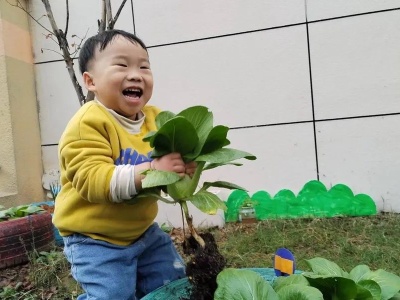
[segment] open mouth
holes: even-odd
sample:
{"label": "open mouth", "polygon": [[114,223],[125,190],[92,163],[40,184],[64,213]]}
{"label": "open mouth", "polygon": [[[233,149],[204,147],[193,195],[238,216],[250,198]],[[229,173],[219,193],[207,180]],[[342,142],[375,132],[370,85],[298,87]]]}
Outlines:
{"label": "open mouth", "polygon": [[143,93],[142,89],[138,88],[128,88],[124,90],[122,92],[124,96],[133,98],[137,99],[141,97]]}

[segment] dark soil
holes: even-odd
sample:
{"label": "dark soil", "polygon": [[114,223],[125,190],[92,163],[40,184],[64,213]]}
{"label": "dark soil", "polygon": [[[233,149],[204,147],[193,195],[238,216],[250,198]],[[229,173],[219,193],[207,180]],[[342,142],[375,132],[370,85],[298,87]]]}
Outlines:
{"label": "dark soil", "polygon": [[214,237],[211,233],[199,234],[205,240],[205,249],[202,248],[193,237],[189,237],[183,247],[185,253],[191,255],[191,258],[187,264],[186,273],[192,285],[192,291],[190,300],[214,300],[214,293],[217,288],[216,277],[224,268],[226,264],[226,260],[220,253]]}

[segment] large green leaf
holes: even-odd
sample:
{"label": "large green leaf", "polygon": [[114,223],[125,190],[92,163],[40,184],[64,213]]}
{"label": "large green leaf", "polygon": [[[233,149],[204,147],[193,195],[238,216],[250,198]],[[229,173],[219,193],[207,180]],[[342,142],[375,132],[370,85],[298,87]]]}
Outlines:
{"label": "large green leaf", "polygon": [[356,284],[353,280],[346,278],[342,277],[322,275],[310,274],[306,273],[308,274],[304,274],[311,286],[316,288],[322,292],[324,296],[328,299],[353,300],[357,294],[357,288]]}
{"label": "large green leaf", "polygon": [[375,281],[371,280],[362,280],[357,283],[357,294],[355,298],[355,300],[381,300],[381,289],[380,287]]}
{"label": "large green leaf", "polygon": [[188,175],[186,175],[178,181],[174,183],[167,186],[167,193],[175,200],[181,200],[186,199],[194,193],[195,189],[195,186],[193,189],[193,185],[192,180]]}
{"label": "large green leaf", "polygon": [[353,280],[357,283],[362,280],[365,280],[366,276],[371,272],[369,267],[366,265],[358,265],[351,270],[349,274],[349,278]]}
{"label": "large green leaf", "polygon": [[27,215],[34,214],[45,210],[39,206],[31,205],[29,205],[26,207],[19,210],[26,216]]}
{"label": "large green leaf", "polygon": [[149,142],[151,146],[152,144],[153,146],[154,141],[153,141],[155,136],[157,132],[156,131],[152,131],[148,133],[147,133],[143,139],[144,142]]}
{"label": "large green leaf", "polygon": [[299,274],[293,274],[289,276],[281,276],[276,278],[273,283],[272,286],[277,293],[281,288],[287,286],[296,284],[300,285],[309,286],[309,282],[308,281],[303,275]]}
{"label": "large green leaf", "polygon": [[153,149],[152,154],[151,152],[151,157],[154,158],[158,158],[160,157],[168,154],[172,152],[168,149]]}
{"label": "large green leaf", "polygon": [[227,162],[229,163],[219,163],[221,164],[215,163],[207,163],[203,169],[203,171],[206,170],[208,170],[218,167],[225,165],[232,165],[237,166],[241,166],[244,164],[238,163],[233,163]]}
{"label": "large green leaf", "polygon": [[323,258],[318,257],[307,260],[306,261],[306,262],[315,274],[322,275],[337,276],[344,277],[348,277],[348,274],[343,270],[335,263],[324,258]]}
{"label": "large green leaf", "polygon": [[381,269],[368,273],[368,276],[364,279],[368,280],[372,280],[376,282],[380,286],[382,295],[382,300],[386,300],[391,298],[397,294],[400,290],[400,277],[394,274]]}
{"label": "large green leaf", "polygon": [[400,293],[398,293],[391,298],[389,299],[392,300],[400,300]]}
{"label": "large green leaf", "polygon": [[193,152],[187,155],[185,155],[185,159],[190,161],[194,159],[194,158],[198,156],[210,132],[213,128],[213,114],[209,111],[207,107],[201,106],[193,106],[182,111],[177,115],[183,117],[191,123],[195,129],[197,133],[199,140],[197,145]]}
{"label": "large green leaf", "polygon": [[213,127],[213,114],[209,111],[207,107],[201,106],[194,106],[186,109],[177,114],[178,116],[182,116],[192,124],[198,134],[200,141],[204,143],[209,133]]}
{"label": "large green leaf", "polygon": [[136,204],[142,200],[143,199],[154,198],[162,201],[168,203],[172,203],[170,204],[177,203],[173,201],[165,198],[160,195],[160,190],[157,188],[145,188],[147,189],[143,189],[140,193],[136,195],[132,198],[130,199],[124,200],[124,204],[128,204],[133,205],[131,204]]}
{"label": "large green leaf", "polygon": [[188,200],[192,202],[193,205],[203,212],[211,215],[216,214],[218,209],[221,209],[225,211],[227,208],[224,202],[216,195],[210,192],[204,190],[200,190],[194,195],[188,198]]}
{"label": "large green leaf", "polygon": [[321,292],[317,289],[313,287],[303,285],[299,284],[292,284],[294,285],[290,285],[282,287],[277,293],[279,297],[279,300],[324,300],[324,298]]}
{"label": "large green leaf", "polygon": [[174,172],[169,172],[156,170],[146,171],[146,175],[145,177],[142,181],[142,187],[144,188],[148,188],[160,186],[167,185],[174,183],[180,180],[181,177],[176,173]]}
{"label": "large green leaf", "polygon": [[218,274],[217,279],[218,287],[214,295],[214,300],[264,300],[279,300],[278,296],[269,283],[262,278],[259,274],[250,270],[244,270],[228,268]]}
{"label": "large green leaf", "polygon": [[194,150],[199,141],[196,130],[191,123],[184,118],[178,116],[169,120],[159,129],[150,142],[150,146],[161,152],[168,151],[169,153],[176,152],[180,153],[182,156]]}
{"label": "large green leaf", "polygon": [[[160,129],[166,122],[176,116],[175,115],[175,114],[169,111],[162,111],[157,115],[155,120],[157,129]],[[143,141],[148,142],[150,142],[150,145],[153,147],[152,145],[154,144],[154,138],[156,135],[157,131],[152,131],[146,134],[146,135],[143,139]]]}
{"label": "large green leaf", "polygon": [[157,128],[159,129],[168,121],[174,117],[175,117],[175,114],[169,111],[162,111],[157,115],[156,120],[155,118]]}
{"label": "large green leaf", "polygon": [[227,138],[227,134],[229,130],[229,128],[225,126],[219,125],[212,128],[212,129],[209,133],[203,146],[200,153],[198,154],[206,154],[214,151],[224,147],[230,144],[229,140]]}
{"label": "large green leaf", "polygon": [[256,158],[255,156],[247,152],[230,148],[224,148],[217,150],[207,154],[198,156],[195,160],[196,161],[204,161],[210,163],[219,164],[223,164],[239,159],[244,158],[250,160],[255,160]]}
{"label": "large green leaf", "polygon": [[228,189],[235,189],[247,191],[245,189],[240,186],[236,185],[236,184],[224,181],[216,181],[214,182],[204,182],[203,185],[202,190],[206,190],[210,187],[218,187]]}

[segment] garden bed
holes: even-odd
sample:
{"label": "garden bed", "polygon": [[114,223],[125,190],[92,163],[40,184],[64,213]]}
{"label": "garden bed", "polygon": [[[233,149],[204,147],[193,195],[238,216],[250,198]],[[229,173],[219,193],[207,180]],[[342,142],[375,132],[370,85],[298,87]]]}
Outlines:
{"label": "garden bed", "polygon": [[47,213],[39,213],[20,218],[0,222],[0,269],[26,262],[28,261],[29,253],[34,249],[38,251],[48,250],[54,242],[52,220],[51,214]]}
{"label": "garden bed", "polygon": [[[242,268],[267,268],[272,266],[272,258],[277,248],[285,247],[291,250],[295,255],[297,268],[305,271],[309,270],[304,260],[319,256],[334,261],[349,272],[352,267],[364,263],[372,269],[382,269],[400,275],[400,260],[398,254],[398,247],[400,240],[398,233],[400,229],[400,214],[392,214],[382,213],[375,216],[351,218],[337,218],[276,220],[264,221],[251,224],[235,223],[230,223],[221,229],[211,229],[220,250],[227,260],[227,267]],[[52,294],[52,299],[67,299],[65,289],[69,291],[70,299],[75,299],[78,287],[70,276],[55,284],[40,288],[28,275],[32,270],[31,266],[25,264],[16,267],[0,270],[0,294],[5,286],[10,287],[10,293],[14,292],[14,298],[3,298],[8,299],[17,299],[24,293],[38,294],[38,299],[42,299],[40,295]],[[182,237],[180,229],[173,229],[170,233],[178,249],[186,261],[190,258],[184,255],[182,249]],[[61,255],[62,248],[57,248]]]}

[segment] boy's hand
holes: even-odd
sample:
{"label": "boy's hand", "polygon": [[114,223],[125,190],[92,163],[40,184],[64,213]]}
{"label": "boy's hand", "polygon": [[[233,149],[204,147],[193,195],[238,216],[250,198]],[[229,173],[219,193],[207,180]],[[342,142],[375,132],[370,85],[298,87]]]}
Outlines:
{"label": "boy's hand", "polygon": [[151,168],[157,170],[174,172],[178,174],[178,175],[182,177],[187,173],[191,178],[195,171],[197,166],[197,162],[192,162],[185,164],[180,154],[178,153],[171,153],[158,158],[154,159],[151,164]]}
{"label": "boy's hand", "polygon": [[195,172],[197,167],[197,163],[193,161],[188,163],[185,166],[185,173],[187,174],[191,177],[193,176]]}
{"label": "boy's hand", "polygon": [[155,159],[151,162],[151,168],[157,170],[164,171],[168,171],[177,173],[179,176],[183,177],[185,174],[186,167],[184,162],[182,159],[181,155],[178,153],[171,153]]}

